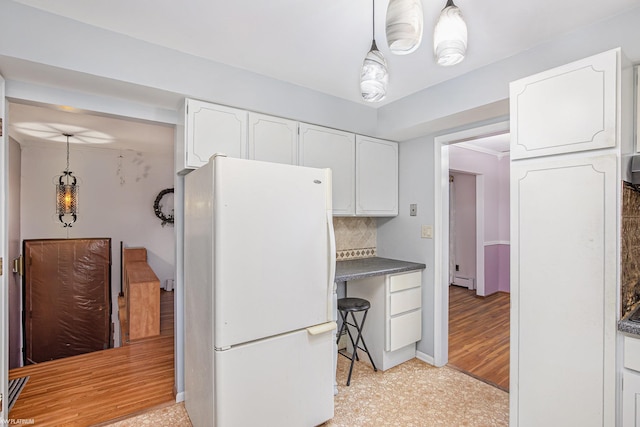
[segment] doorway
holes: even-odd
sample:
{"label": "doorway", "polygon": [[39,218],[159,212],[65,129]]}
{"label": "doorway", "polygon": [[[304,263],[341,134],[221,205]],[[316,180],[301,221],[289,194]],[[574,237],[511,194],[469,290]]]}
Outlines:
{"label": "doorway", "polygon": [[484,239],[478,237],[484,234],[481,207],[483,203],[483,183],[482,177],[471,173],[449,169],[449,284],[472,290],[479,289],[479,294],[484,294],[484,270],[479,267],[483,264],[483,258],[478,247],[478,242],[482,243]]}
{"label": "doorway", "polygon": [[[450,157],[451,147],[455,144],[466,143],[481,138],[509,133],[509,122],[505,121],[497,123],[441,136],[434,138],[434,176],[436,184],[434,188],[435,220],[435,226],[443,232],[434,235],[434,247],[439,248],[435,252],[434,274],[435,278],[434,293],[435,298],[434,307],[434,365],[443,366],[448,363],[449,327],[449,252],[450,248],[449,241],[449,185]],[[485,241],[477,254],[486,254]],[[476,267],[485,265],[485,261],[477,263]],[[482,171],[476,170],[477,175],[483,175]],[[487,276],[486,272],[478,277],[482,278]],[[473,164],[473,160],[466,156],[469,161]]]}
{"label": "doorway", "polygon": [[[149,248],[149,262],[164,286],[166,280],[175,278],[175,238],[172,227],[164,227],[154,215],[153,207],[154,199],[162,189],[173,187],[173,168],[174,125],[76,110],[68,106],[63,110],[55,105],[26,103],[18,99],[10,99],[8,103],[7,140],[10,155],[7,163],[10,182],[8,198],[13,201],[8,212],[9,260],[17,259],[21,251],[21,242],[26,239],[61,239],[83,237],[111,237],[113,244],[111,254],[111,314],[113,341],[119,343],[118,308],[120,258],[116,249],[121,241],[130,246],[141,246]],[[65,169],[64,141],[63,132],[72,133],[70,153],[70,168],[79,181],[78,221],[70,227],[64,227],[55,217],[54,178]],[[23,362],[21,276],[17,271],[11,274],[10,292],[13,303],[9,311],[9,342],[10,368],[17,368]]]}
{"label": "doorway", "polygon": [[449,250],[449,325],[448,364],[475,377],[505,390],[509,389],[509,280],[508,276],[509,254],[509,133],[504,133],[448,145],[449,165]]}

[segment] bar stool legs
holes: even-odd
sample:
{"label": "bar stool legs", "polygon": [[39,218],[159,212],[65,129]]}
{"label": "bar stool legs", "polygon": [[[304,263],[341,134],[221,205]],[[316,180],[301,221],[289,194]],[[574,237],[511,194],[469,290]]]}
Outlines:
{"label": "bar stool legs", "polygon": [[[350,357],[345,351],[339,351],[343,356],[351,360],[348,377],[346,385],[349,386],[353,370],[354,362],[359,359],[358,354],[358,349],[364,351],[368,357],[375,372],[378,371],[370,354],[363,337],[362,332],[370,306],[369,302],[360,298],[343,298],[338,301],[338,310],[342,319],[342,325],[338,334],[337,340],[338,342],[345,329],[348,335],[353,348],[353,353]],[[357,312],[363,312],[362,322],[359,325],[354,314]],[[349,327],[350,326],[354,327],[357,332],[355,341]],[[348,313],[351,313],[352,324],[348,319]]]}

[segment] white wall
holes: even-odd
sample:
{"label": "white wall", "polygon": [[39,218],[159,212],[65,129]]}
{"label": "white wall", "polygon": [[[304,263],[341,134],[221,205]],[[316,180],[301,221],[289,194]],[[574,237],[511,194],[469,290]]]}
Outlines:
{"label": "white wall", "polygon": [[[392,218],[379,218],[378,223],[377,242],[378,256],[423,263],[427,266],[423,273],[422,310],[423,308],[422,339],[417,345],[417,350],[427,355],[433,355],[434,325],[434,274],[433,270],[434,248],[434,240],[421,238],[421,225],[435,224],[433,204],[434,197],[433,154],[433,137],[424,137],[399,144],[399,216]],[[417,204],[417,216],[409,216],[409,204]],[[440,229],[433,232],[439,233]]]}
{"label": "white wall", "polygon": [[147,248],[149,264],[163,284],[166,279],[175,277],[175,239],[173,226],[162,227],[160,220],[154,215],[153,204],[158,193],[165,188],[173,188],[173,153],[159,154],[141,153],[94,148],[78,148],[71,144],[70,159],[70,169],[79,179],[78,221],[70,228],[64,228],[55,216],[55,196],[54,180],[66,167],[66,157],[65,144],[54,144],[50,147],[31,145],[22,148],[21,212],[21,239],[111,237],[112,253],[112,319],[115,326],[115,341],[119,343],[119,331],[117,325],[117,296],[120,290],[120,240],[127,246],[142,246]]}

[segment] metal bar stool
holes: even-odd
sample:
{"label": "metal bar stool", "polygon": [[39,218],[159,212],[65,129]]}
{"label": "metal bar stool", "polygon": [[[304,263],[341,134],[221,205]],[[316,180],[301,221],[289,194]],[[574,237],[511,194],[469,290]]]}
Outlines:
{"label": "metal bar stool", "polygon": [[[337,337],[338,342],[345,329],[353,347],[353,353],[350,357],[345,351],[339,351],[339,353],[351,361],[348,377],[346,385],[349,387],[355,360],[359,360],[357,352],[358,349],[365,351],[375,372],[377,369],[364,340],[362,336],[362,331],[370,306],[370,302],[361,298],[348,297],[342,298],[337,301],[338,310],[342,319],[342,325]],[[357,312],[363,312],[362,320],[359,325],[354,314]],[[357,332],[355,341],[351,332],[349,326],[355,327]],[[348,314],[351,313],[352,323],[348,322]],[[359,346],[361,342],[362,347]]]}

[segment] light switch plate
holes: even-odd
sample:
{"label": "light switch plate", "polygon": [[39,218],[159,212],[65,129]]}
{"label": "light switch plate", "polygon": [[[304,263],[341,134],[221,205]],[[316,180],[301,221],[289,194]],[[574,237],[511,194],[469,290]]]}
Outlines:
{"label": "light switch plate", "polygon": [[421,230],[421,237],[423,238],[432,239],[433,237],[433,227],[430,225],[422,225]]}

